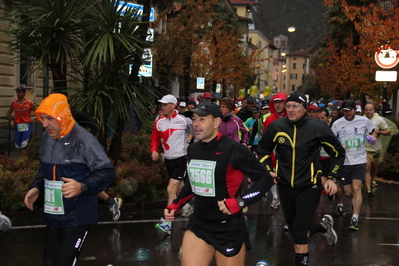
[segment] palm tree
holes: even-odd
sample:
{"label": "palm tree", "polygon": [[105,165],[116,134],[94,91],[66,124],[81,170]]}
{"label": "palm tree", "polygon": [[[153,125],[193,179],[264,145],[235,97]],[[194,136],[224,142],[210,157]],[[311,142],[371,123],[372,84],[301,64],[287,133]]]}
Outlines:
{"label": "palm tree", "polygon": [[[114,133],[109,154],[116,164],[120,152],[123,127],[130,116],[130,109],[134,110],[141,120],[145,118],[147,108],[150,104],[147,96],[150,92],[136,80],[143,50],[146,45],[145,38],[147,34],[148,20],[145,15],[139,16],[137,10],[115,0],[28,0],[30,1],[13,2],[4,19],[11,23],[11,27],[5,32],[11,37],[7,47],[13,51],[33,60],[39,68],[46,70],[48,66],[52,72],[54,88],[66,92],[74,92],[70,98],[73,105],[97,118],[102,129],[98,138],[106,149],[107,143],[107,134],[110,130]],[[82,85],[77,89],[66,88],[67,81],[77,82]],[[133,71],[129,70],[133,63]]]}
{"label": "palm tree", "polygon": [[110,157],[117,163],[121,149],[123,128],[130,115],[130,108],[134,109],[139,118],[143,121],[148,113],[147,108],[150,104],[148,94],[152,94],[152,91],[146,89],[142,84],[137,81],[138,70],[141,63],[141,58],[144,47],[148,46],[145,40],[148,27],[139,27],[146,24],[138,14],[138,10],[129,7],[125,4],[120,6],[117,0],[101,0],[89,10],[84,18],[90,26],[86,29],[84,50],[80,56],[84,71],[91,76],[85,75],[85,88],[74,95],[82,110],[92,110],[102,127],[99,137],[100,141],[106,146],[107,135],[111,129],[113,136],[109,152]]}
{"label": "palm tree", "polygon": [[6,30],[6,34],[12,38],[7,43],[9,49],[24,58],[28,58],[39,67],[46,71],[48,66],[52,74],[55,89],[66,89],[67,85],[67,58],[75,58],[75,52],[81,49],[82,45],[80,37],[80,31],[86,26],[85,21],[81,19],[89,4],[88,0],[55,1],[53,0],[30,0],[28,1],[12,1],[6,2],[6,6],[10,8],[3,18],[10,23],[11,27]]}

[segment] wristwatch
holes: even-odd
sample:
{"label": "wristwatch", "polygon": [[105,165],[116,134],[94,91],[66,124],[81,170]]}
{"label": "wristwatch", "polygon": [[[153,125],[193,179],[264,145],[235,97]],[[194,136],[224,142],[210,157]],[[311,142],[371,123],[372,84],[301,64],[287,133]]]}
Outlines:
{"label": "wristwatch", "polygon": [[88,189],[87,185],[83,183],[81,183],[81,189],[83,193],[87,191]]}
{"label": "wristwatch", "polygon": [[240,208],[244,208],[246,205],[245,206],[245,201],[241,198],[237,198],[238,205]]}
{"label": "wristwatch", "polygon": [[330,180],[331,180],[335,183],[337,183],[338,180],[334,177],[330,178],[327,179]]}

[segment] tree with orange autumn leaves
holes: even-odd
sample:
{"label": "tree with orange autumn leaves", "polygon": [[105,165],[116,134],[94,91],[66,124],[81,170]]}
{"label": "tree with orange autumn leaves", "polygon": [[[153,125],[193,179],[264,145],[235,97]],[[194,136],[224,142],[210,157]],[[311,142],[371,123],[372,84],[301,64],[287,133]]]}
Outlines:
{"label": "tree with orange autumn leaves", "polygon": [[169,82],[177,77],[183,79],[185,96],[195,90],[195,77],[204,77],[206,82],[205,90],[214,90],[216,83],[221,84],[223,92],[229,91],[234,95],[238,95],[238,90],[251,86],[250,77],[254,75],[251,62],[252,57],[247,58],[242,43],[242,36],[238,24],[234,21],[235,17],[223,17],[221,1],[217,0],[188,0],[183,4],[168,10],[163,14],[164,30],[157,38],[154,45],[155,49],[154,55],[156,60],[156,66],[160,80],[161,86],[167,87]]}
{"label": "tree with orange autumn leaves", "polygon": [[[315,57],[312,63],[315,73],[315,77],[323,95],[328,95],[339,99],[343,99],[349,96],[358,99],[363,95],[367,96],[376,103],[381,103],[382,89],[383,82],[375,82],[375,74],[377,70],[383,70],[376,63],[374,58],[375,54],[382,45],[388,44],[395,50],[399,50],[399,7],[397,3],[388,8],[377,5],[372,3],[368,5],[364,6],[349,5],[347,1],[341,1],[342,14],[353,23],[353,31],[348,31],[344,44],[339,47],[338,42],[330,37],[326,42],[325,50]],[[398,87],[399,82],[387,84],[387,91],[389,96]],[[331,8],[338,3],[337,1],[329,0],[325,0],[325,4]],[[397,66],[389,70],[398,70]]]}

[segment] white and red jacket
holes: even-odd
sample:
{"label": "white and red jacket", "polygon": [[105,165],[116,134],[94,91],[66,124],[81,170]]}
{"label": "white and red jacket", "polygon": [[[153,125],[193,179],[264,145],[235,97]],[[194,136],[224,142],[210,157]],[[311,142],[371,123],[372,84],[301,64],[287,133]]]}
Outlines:
{"label": "white and red jacket", "polygon": [[151,152],[159,150],[159,144],[161,140],[163,152],[163,156],[167,159],[175,159],[187,155],[187,141],[189,133],[194,135],[192,127],[192,120],[176,113],[174,113],[170,119],[164,116],[156,120],[154,124],[151,136]]}

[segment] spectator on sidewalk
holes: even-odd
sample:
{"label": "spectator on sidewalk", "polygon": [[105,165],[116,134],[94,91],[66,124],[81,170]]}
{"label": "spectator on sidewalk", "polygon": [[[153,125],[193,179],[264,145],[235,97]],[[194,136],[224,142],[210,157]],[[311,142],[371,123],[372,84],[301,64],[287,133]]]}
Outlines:
{"label": "spectator on sidewalk", "polygon": [[[21,149],[21,153],[22,157],[26,156],[26,150],[30,137],[32,130],[31,116],[31,112],[35,112],[36,108],[33,102],[25,98],[26,94],[26,89],[21,86],[15,89],[17,95],[17,99],[11,103],[11,105],[7,114],[10,124],[10,126],[15,128],[15,145],[17,149]],[[12,112],[16,112],[14,118],[12,116]]]}

